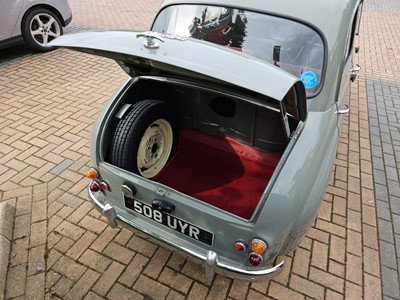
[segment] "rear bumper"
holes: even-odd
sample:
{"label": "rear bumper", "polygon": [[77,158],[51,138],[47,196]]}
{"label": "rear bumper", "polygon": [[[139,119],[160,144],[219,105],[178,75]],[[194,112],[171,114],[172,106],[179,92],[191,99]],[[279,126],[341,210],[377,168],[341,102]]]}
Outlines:
{"label": "rear bumper", "polygon": [[120,225],[128,228],[134,231],[145,233],[151,238],[153,242],[166,248],[174,252],[178,252],[186,258],[193,259],[203,265],[205,269],[205,275],[208,277],[213,277],[215,273],[221,274],[227,277],[231,278],[244,280],[252,282],[257,281],[264,281],[272,279],[280,274],[284,267],[284,261],[282,261],[270,268],[251,271],[232,266],[219,261],[219,258],[217,253],[213,251],[208,251],[204,253],[199,253],[186,247],[183,247],[161,237],[151,233],[148,229],[137,226],[131,226],[132,222],[117,214],[114,208],[110,205],[104,203],[96,197],[95,193],[92,193],[88,188],[89,199],[97,210],[104,216],[105,216],[110,227],[114,228]]}

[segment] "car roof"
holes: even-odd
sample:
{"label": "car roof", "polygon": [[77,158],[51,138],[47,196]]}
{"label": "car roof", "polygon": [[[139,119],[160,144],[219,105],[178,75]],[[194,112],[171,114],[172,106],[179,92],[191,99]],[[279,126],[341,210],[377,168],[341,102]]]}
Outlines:
{"label": "car roof", "polygon": [[[178,4],[191,4],[212,5],[223,6],[248,10],[256,11],[283,16],[298,20],[312,25],[321,31],[326,39],[329,48],[335,47],[335,42],[342,31],[347,29],[358,5],[361,0],[304,0],[300,1],[286,0],[270,0],[266,1],[260,0],[214,0],[210,1],[188,0],[165,0],[160,8],[171,5]],[[343,33],[346,35],[347,31]]]}

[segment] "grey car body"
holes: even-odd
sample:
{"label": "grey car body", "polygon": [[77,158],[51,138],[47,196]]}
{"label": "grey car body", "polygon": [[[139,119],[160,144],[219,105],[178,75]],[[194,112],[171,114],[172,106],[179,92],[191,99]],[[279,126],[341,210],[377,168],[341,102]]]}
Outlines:
{"label": "grey car body", "polygon": [[[295,249],[314,220],[326,187],[337,150],[343,114],[348,112],[344,102],[358,69],[353,67],[354,39],[358,25],[362,1],[356,0],[323,1],[307,0],[297,3],[288,0],[258,1],[228,1],[216,0],[209,2],[167,0],[162,4],[152,29],[158,33],[113,32],[87,33],[59,38],[51,44],[115,59],[131,77],[115,92],[98,117],[94,125],[91,140],[91,165],[95,171],[95,177],[89,187],[89,197],[94,205],[107,219],[110,226],[122,225],[145,234],[154,241],[204,264],[206,275],[211,276],[216,272],[232,277],[253,281],[269,279],[279,275],[285,263],[277,258]],[[188,130],[199,140],[206,140],[211,150],[205,157],[217,151],[222,139],[231,141],[229,146],[240,157],[254,157],[260,161],[265,157],[274,161],[272,171],[253,208],[247,215],[242,215],[233,209],[225,209],[230,203],[224,192],[215,197],[224,199],[220,207],[186,192],[190,187],[177,188],[178,182],[148,178],[114,165],[109,153],[117,145],[113,137],[131,108],[145,99],[154,99],[166,102],[173,107],[179,117],[182,135]],[[244,39],[234,41],[224,36],[235,29],[231,20],[240,20],[242,36],[251,39],[251,22],[265,21],[264,14],[270,22],[290,20],[289,31],[276,28],[271,33],[273,37],[267,60],[257,53],[257,44],[251,43],[247,50]],[[311,49],[316,49],[321,62],[310,67],[310,56],[306,53],[302,70],[298,75],[298,66],[283,62],[285,55],[291,56],[294,27],[312,31]],[[183,15],[188,16],[187,11],[200,11],[199,18],[190,16],[190,26],[180,27],[192,34],[191,38],[179,35],[178,28],[170,16],[179,20],[181,7]],[[191,167],[201,153],[189,155],[182,168],[175,168],[168,176],[178,173],[188,174],[199,172],[201,166]],[[231,196],[245,202],[252,188],[236,187]],[[261,242],[267,248],[259,254],[256,243]],[[91,189],[93,183],[101,183],[101,191]],[[268,164],[256,164],[254,168],[268,168]],[[213,166],[205,171],[207,176],[212,176]],[[212,11],[217,7],[218,17],[214,19]],[[263,43],[269,45],[270,39],[263,38]],[[258,32],[269,29],[265,24]],[[251,187],[253,179],[244,182]],[[302,46],[295,54],[304,53]],[[223,177],[222,171],[213,180]],[[213,39],[213,43],[198,40]],[[224,159],[222,154],[215,161]],[[173,165],[175,157],[168,163]],[[309,39],[303,45],[311,44]]]}
{"label": "grey car body", "polygon": [[[42,39],[49,37],[49,42],[56,37],[62,34],[62,28],[68,25],[72,19],[72,13],[67,0],[17,0],[13,1],[3,0],[0,3],[0,49],[20,43],[25,39],[28,45],[32,47],[36,50],[42,51],[52,49],[50,48],[45,48],[47,42]],[[44,21],[37,29],[35,20],[43,19]],[[36,32],[33,31],[43,29],[47,26],[46,31]],[[50,24],[57,21],[57,24],[52,25]]]}

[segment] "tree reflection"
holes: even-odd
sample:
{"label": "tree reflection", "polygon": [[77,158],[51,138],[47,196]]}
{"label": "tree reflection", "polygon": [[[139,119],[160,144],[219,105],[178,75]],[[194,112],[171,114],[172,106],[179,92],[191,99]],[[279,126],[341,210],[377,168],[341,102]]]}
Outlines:
{"label": "tree reflection", "polygon": [[237,10],[226,8],[221,8],[218,14],[211,11],[206,7],[201,12],[201,19],[197,16],[193,18],[193,20],[189,28],[190,36],[197,39],[204,40],[221,45],[228,46],[240,50],[242,49],[245,38],[247,34],[247,19],[243,10]]}
{"label": "tree reflection", "polygon": [[242,49],[245,38],[247,35],[247,19],[243,10],[239,10],[239,12],[236,16],[235,25],[232,30],[230,46],[235,48]]}

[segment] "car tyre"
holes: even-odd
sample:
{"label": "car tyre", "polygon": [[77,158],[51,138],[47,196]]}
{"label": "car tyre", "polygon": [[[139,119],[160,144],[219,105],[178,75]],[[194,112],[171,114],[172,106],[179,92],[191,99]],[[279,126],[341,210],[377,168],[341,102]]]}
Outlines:
{"label": "car tyre", "polygon": [[153,178],[161,171],[171,157],[176,151],[179,141],[179,129],[177,123],[177,119],[171,106],[164,102],[156,100],[144,100],[134,104],[125,116],[119,122],[111,142],[110,153],[110,161],[113,165],[140,175],[146,178]]}
{"label": "car tyre", "polygon": [[21,27],[22,35],[27,45],[31,48],[37,51],[42,52],[50,51],[55,49],[55,47],[48,47],[47,44],[56,38],[63,34],[63,29],[62,24],[59,18],[51,11],[45,8],[39,7],[40,8],[35,8],[27,12],[22,21]]}

